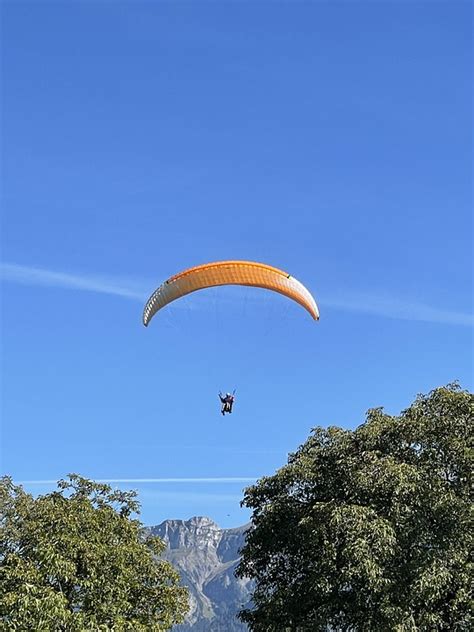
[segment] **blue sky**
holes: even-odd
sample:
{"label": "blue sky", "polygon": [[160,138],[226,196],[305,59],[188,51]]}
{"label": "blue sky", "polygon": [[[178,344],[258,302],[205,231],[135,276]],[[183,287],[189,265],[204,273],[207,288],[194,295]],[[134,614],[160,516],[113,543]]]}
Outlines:
{"label": "blue sky", "polygon": [[[244,523],[249,515],[238,507],[242,488],[257,477],[273,473],[317,425],[358,426],[370,407],[382,406],[395,415],[419,393],[456,379],[472,388],[472,5],[468,2],[222,2],[4,2],[2,8],[2,423],[1,470],[36,493],[53,489],[49,482],[72,472],[140,491],[143,521],[152,525],[164,519],[207,515],[226,527]],[[195,294],[161,311],[146,330],[140,322],[145,298],[167,277],[191,265],[222,259],[261,260],[289,271],[314,293],[322,314],[317,324],[297,305],[261,290],[226,288]],[[223,419],[219,414],[217,391],[237,388],[236,413]]]}

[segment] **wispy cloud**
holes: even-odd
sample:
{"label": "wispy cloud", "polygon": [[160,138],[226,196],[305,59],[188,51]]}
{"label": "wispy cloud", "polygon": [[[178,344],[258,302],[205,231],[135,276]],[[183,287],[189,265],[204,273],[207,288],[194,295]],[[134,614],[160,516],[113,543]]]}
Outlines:
{"label": "wispy cloud", "polygon": [[[189,477],[171,478],[119,478],[93,479],[99,483],[136,484],[168,484],[172,483],[193,484],[219,484],[248,483],[255,482],[258,477]],[[58,481],[50,479],[43,479],[39,480],[28,480],[18,481],[17,483],[23,485],[54,485]]]}
{"label": "wispy cloud", "polygon": [[[50,287],[69,290],[76,290],[117,296],[144,303],[160,281],[156,279],[152,282],[128,278],[122,278],[89,274],[81,274],[57,271],[35,266],[27,266],[15,263],[0,262],[0,279],[4,281],[24,285]],[[200,298],[198,302],[194,296],[194,301],[190,301],[188,296],[179,301],[175,302],[170,307],[189,310],[198,305],[209,296]]]}
{"label": "wispy cloud", "polygon": [[235,493],[232,494],[212,491],[202,492],[197,492],[185,490],[184,491],[152,490],[149,488],[146,490],[140,490],[140,499],[147,502],[147,507],[150,502],[156,501],[162,502],[171,501],[174,505],[177,501],[180,503],[198,503],[209,502],[239,503],[242,499],[242,493],[237,494]]}
{"label": "wispy cloud", "polygon": [[461,326],[474,326],[474,314],[449,310],[442,307],[434,307],[421,303],[382,294],[369,293],[363,292],[358,293],[350,292],[345,292],[337,295],[325,295],[321,302],[322,306],[346,311],[357,312],[395,319],[413,321],[418,321]]}
{"label": "wispy cloud", "polygon": [[[345,311],[371,314],[381,317],[412,321],[418,321],[460,326],[474,326],[474,314],[447,309],[442,306],[432,306],[412,300],[376,292],[356,292],[343,290],[337,293],[323,294],[320,299],[321,306]],[[5,281],[28,285],[36,285],[109,294],[144,302],[155,285],[143,281],[55,271],[39,267],[27,266],[14,263],[0,263],[0,277]],[[215,300],[215,295],[197,293],[190,299],[173,303],[174,306],[181,306],[188,309],[192,306],[199,306],[204,301]],[[242,294],[238,292],[227,293],[220,287],[219,302],[242,301]],[[264,295],[245,293],[245,301],[263,299]]]}
{"label": "wispy cloud", "polygon": [[20,284],[38,286],[56,287],[66,289],[87,291],[115,295],[130,299],[142,301],[146,300],[148,292],[143,289],[143,283],[135,282],[129,279],[123,280],[92,275],[67,273],[54,271],[43,268],[3,262],[0,266],[0,275],[3,280]]}

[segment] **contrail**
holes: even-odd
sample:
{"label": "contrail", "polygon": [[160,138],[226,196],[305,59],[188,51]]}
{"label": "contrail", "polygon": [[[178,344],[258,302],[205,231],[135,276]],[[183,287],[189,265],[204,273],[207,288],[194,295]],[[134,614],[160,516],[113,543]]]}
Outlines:
{"label": "contrail", "polygon": [[[418,302],[380,293],[341,290],[336,293],[323,294],[319,303],[323,306],[343,311],[363,313],[393,319],[472,327],[474,326],[474,317],[472,313],[461,312],[440,307],[435,307]],[[157,283],[147,284],[137,281],[91,275],[64,273],[43,268],[10,263],[0,263],[0,276],[3,280],[20,284],[64,288],[62,289],[79,290],[114,295],[142,302],[147,298]],[[241,300],[237,295],[229,296],[223,293],[222,301]],[[195,297],[191,304],[196,306],[201,302]],[[186,302],[187,310],[192,305]],[[258,300],[259,296],[255,295],[254,299]]]}
{"label": "contrail", "polygon": [[[123,479],[119,478],[94,479],[95,482],[100,483],[140,484],[159,483],[190,483],[194,484],[205,483],[217,484],[240,483],[245,483],[254,482],[260,477],[190,477],[188,478],[128,478]],[[51,479],[41,479],[39,480],[28,480],[18,481],[17,484],[28,485],[50,485],[55,484],[59,481]]]}
{"label": "contrail", "polygon": [[88,291],[92,292],[115,295],[130,299],[144,301],[147,296],[147,291],[145,291],[135,283],[133,288],[130,279],[126,280],[113,279],[89,275],[80,275],[54,271],[42,268],[21,265],[14,263],[0,263],[0,275],[3,280],[26,285],[57,287],[65,289]]}
{"label": "contrail", "polygon": [[391,296],[371,293],[364,293],[344,292],[337,295],[324,296],[321,302],[323,306],[345,311],[364,313],[392,319],[472,327],[474,326],[474,314],[449,310]]}

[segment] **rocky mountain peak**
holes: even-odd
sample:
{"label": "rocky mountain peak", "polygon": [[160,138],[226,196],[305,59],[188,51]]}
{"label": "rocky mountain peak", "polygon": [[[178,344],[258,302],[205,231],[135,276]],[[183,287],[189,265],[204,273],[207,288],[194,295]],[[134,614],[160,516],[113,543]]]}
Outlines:
{"label": "rocky mountain peak", "polygon": [[150,529],[151,533],[160,537],[168,547],[163,556],[170,561],[181,574],[182,582],[189,588],[191,609],[185,625],[176,627],[176,632],[242,632],[247,629],[236,617],[237,612],[248,603],[250,596],[250,581],[235,578],[234,572],[239,560],[239,551],[245,543],[245,533],[249,525],[230,529],[221,529],[210,517],[196,516],[186,520],[167,520]]}
{"label": "rocky mountain peak", "polygon": [[157,526],[152,528],[152,533],[162,538],[170,549],[191,548],[199,549],[212,547],[216,548],[218,545],[222,536],[222,531],[216,523],[209,518],[205,517],[194,517],[188,520],[167,520]]}

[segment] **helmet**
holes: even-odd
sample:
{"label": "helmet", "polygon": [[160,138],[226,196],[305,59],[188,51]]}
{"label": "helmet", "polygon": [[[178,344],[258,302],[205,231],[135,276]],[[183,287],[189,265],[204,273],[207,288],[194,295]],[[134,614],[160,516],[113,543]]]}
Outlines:
{"label": "helmet", "polygon": [[226,397],[231,397],[231,394],[230,393],[226,393]]}

